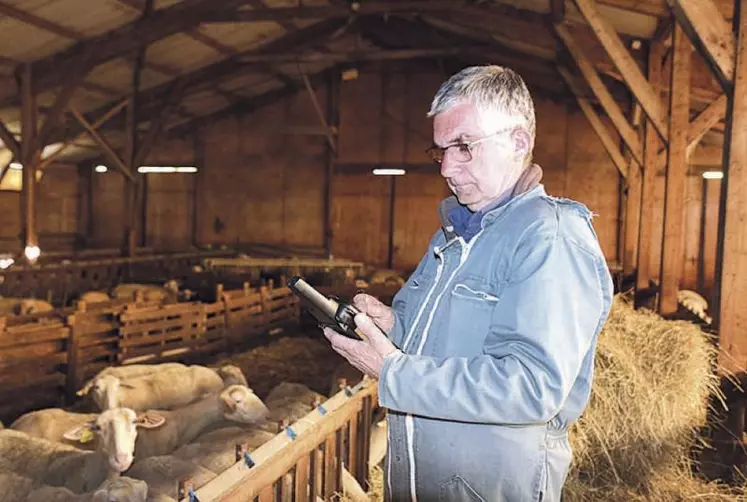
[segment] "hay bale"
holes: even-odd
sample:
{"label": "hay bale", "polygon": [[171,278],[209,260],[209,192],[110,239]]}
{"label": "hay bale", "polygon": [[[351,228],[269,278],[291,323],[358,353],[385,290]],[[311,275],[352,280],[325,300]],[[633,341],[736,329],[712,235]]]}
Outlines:
{"label": "hay bale", "polygon": [[[706,423],[710,399],[719,392],[718,379],[714,372],[717,350],[708,337],[698,326],[686,321],[669,321],[648,310],[636,310],[621,296],[617,294],[608,320],[599,338],[596,357],[594,381],[589,405],[583,416],[571,429],[570,436],[575,457],[565,489],[568,500],[672,500],[688,491],[694,494],[703,489],[708,493],[721,488],[714,485],[705,485],[690,475],[690,457],[695,446],[697,433]],[[719,496],[727,496],[723,490]]]}

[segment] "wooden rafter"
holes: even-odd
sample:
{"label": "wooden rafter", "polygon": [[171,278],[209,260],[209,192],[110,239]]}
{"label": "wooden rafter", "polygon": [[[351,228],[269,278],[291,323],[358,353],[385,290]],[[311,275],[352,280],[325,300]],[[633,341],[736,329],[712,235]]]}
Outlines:
{"label": "wooden rafter", "polygon": [[601,15],[594,0],[574,0],[576,5],[619,71],[654,126],[664,142],[667,143],[668,131],[665,116],[660,100],[615,31],[610,22]]}
{"label": "wooden rafter", "polygon": [[623,178],[627,178],[627,164],[618,146],[610,135],[609,131],[603,123],[589,101],[583,95],[569,70],[562,66],[558,66],[558,71],[568,85],[569,88],[576,98],[578,104],[584,114],[603,145],[608,154]]}
{"label": "wooden rafter", "polygon": [[[90,63],[95,66],[130,53],[141,46],[150,44],[174,34],[196,26],[203,22],[207,14],[222,10],[233,10],[245,4],[248,0],[222,0],[217,8],[215,0],[183,0],[183,1],[157,11],[147,19],[142,21],[137,20],[100,35],[78,42],[70,48],[43,59],[33,62],[32,73],[39,77],[35,79],[33,91],[36,95],[60,86],[67,78],[71,69],[80,60],[90,47],[97,47],[96,56]],[[15,103],[15,95],[0,97],[0,107]]]}
{"label": "wooden rafter", "polygon": [[713,0],[667,0],[680,27],[685,31],[691,42],[699,51],[724,88],[731,88],[735,59],[735,43],[731,27],[719,10]]}
{"label": "wooden rafter", "polygon": [[90,136],[98,145],[103,151],[109,159],[122,173],[126,177],[131,181],[134,181],[134,177],[124,162],[109,144],[85,118],[81,112],[76,109],[73,105],[69,105],[70,110],[74,116],[85,128]]}
{"label": "wooden rafter", "polygon": [[590,88],[597,98],[623,140],[630,150],[636,162],[641,166],[643,165],[643,156],[641,143],[636,132],[630,124],[617,103],[601,79],[593,65],[580,46],[575,40],[569,30],[564,25],[555,25],[556,31],[567,47]]}
{"label": "wooden rafter", "polygon": [[0,121],[0,138],[3,142],[6,148],[8,148],[16,159],[21,159],[21,149],[20,145],[11,132],[10,132],[2,121]]}
{"label": "wooden rafter", "polygon": [[176,81],[173,85],[173,89],[166,101],[163,105],[161,111],[156,118],[151,121],[149,128],[137,150],[133,163],[133,169],[142,164],[154,146],[170,115],[181,99],[184,89],[183,85],[181,81]]}

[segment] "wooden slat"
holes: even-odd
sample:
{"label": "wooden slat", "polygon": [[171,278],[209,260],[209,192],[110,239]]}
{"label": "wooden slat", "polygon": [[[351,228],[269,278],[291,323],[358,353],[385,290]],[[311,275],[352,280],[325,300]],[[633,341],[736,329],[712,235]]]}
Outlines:
{"label": "wooden slat", "polygon": [[609,131],[601,121],[588,99],[584,98],[577,87],[578,87],[569,71],[565,67],[557,66],[558,71],[567,83],[573,93],[576,97],[577,103],[602,143],[611,159],[622,176],[627,178],[627,165],[619,148],[611,137]]}
{"label": "wooden slat", "polygon": [[597,71],[590,60],[576,41],[566,26],[556,24],[555,29],[558,34],[565,44],[590,88],[598,100],[632,154],[635,160],[639,165],[643,165],[643,159],[641,142],[636,132],[628,121],[620,107],[601,79]]}
{"label": "wooden slat", "polygon": [[723,119],[725,115],[727,102],[727,95],[723,94],[714,101],[696,116],[690,124],[688,138],[687,157],[689,158],[705,134]]}
{"label": "wooden slat", "polygon": [[309,499],[309,469],[310,465],[308,453],[300,458],[295,467],[295,487],[294,500],[297,502],[307,502]]}
{"label": "wooden slat", "polygon": [[683,234],[685,227],[683,203],[686,195],[686,181],[687,167],[686,150],[688,142],[688,132],[690,101],[689,93],[692,63],[691,45],[681,26],[675,25],[673,29],[673,57],[671,79],[669,136],[664,217],[664,235],[662,253],[660,280],[660,293],[658,310],[661,315],[673,315],[678,309],[677,294],[682,277],[684,260]]}
{"label": "wooden slat", "polygon": [[664,142],[668,141],[668,131],[664,110],[655,90],[646,79],[635,61],[632,57],[609,21],[601,15],[594,0],[573,0],[586,21],[589,25],[613,62],[620,72],[623,78]]}
{"label": "wooden slat", "polygon": [[719,11],[717,5],[711,0],[667,0],[678,23],[686,33],[692,43],[698,50],[716,76],[725,87],[730,87],[734,70],[735,50],[735,43],[730,25]]}
{"label": "wooden slat", "polygon": [[[655,196],[656,179],[659,167],[658,162],[658,153],[661,142],[650,119],[645,120],[644,166],[641,201],[641,215],[639,235],[638,255],[636,271],[636,291],[644,290],[649,287],[649,282],[652,276],[651,263],[652,257],[653,215]],[[665,48],[662,42],[656,42],[652,46],[649,56],[649,82],[652,88],[659,88],[662,82],[661,63]]]}

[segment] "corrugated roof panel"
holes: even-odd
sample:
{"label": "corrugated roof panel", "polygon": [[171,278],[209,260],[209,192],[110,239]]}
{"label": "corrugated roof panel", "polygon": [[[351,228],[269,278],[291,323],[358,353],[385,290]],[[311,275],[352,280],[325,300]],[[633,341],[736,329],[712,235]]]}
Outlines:
{"label": "corrugated roof panel", "polygon": [[170,6],[181,2],[183,0],[154,0],[154,9],[159,10]]}
{"label": "corrugated roof panel", "polygon": [[202,116],[206,115],[212,112],[232,105],[224,98],[221,96],[200,93],[202,94],[197,98],[192,98],[188,101],[182,103],[184,109],[195,115]]}
{"label": "corrugated roof panel", "polygon": [[72,45],[75,41],[51,33],[47,31],[10,18],[5,17],[0,20],[0,48],[3,56],[18,61],[30,61],[48,56]]}
{"label": "corrugated roof panel", "polygon": [[239,51],[245,51],[267,40],[282,36],[286,30],[276,23],[272,22],[253,22],[251,23],[218,23],[204,24],[200,26],[199,31],[205,35],[215,39],[222,44],[233,48]]}
{"label": "corrugated roof panel", "polygon": [[132,21],[138,17],[138,12],[131,7],[125,5],[115,0],[58,0],[54,1],[44,0],[16,0],[14,5],[18,8],[62,27],[79,33],[84,38],[95,36]]}
{"label": "corrugated roof panel", "polygon": [[186,72],[206,65],[222,58],[211,48],[181,33],[176,34],[149,46],[146,55],[146,60],[150,62],[161,64],[180,71]]}
{"label": "corrugated roof panel", "polygon": [[111,102],[113,98],[110,95],[78,87],[71,101],[72,103],[80,112],[85,112],[96,109]]}

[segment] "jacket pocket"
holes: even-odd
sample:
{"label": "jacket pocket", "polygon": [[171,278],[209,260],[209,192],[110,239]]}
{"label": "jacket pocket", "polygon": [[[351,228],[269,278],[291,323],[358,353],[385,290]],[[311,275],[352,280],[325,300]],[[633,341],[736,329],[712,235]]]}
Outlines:
{"label": "jacket pocket", "polygon": [[439,502],[467,502],[471,501],[480,502],[486,502],[460,475],[455,475],[450,479],[442,483],[439,490]]}
{"label": "jacket pocket", "polygon": [[465,277],[456,281],[449,291],[447,304],[445,329],[443,333],[439,333],[434,350],[436,356],[462,356],[466,357],[478,355],[482,352],[483,345],[491,325],[494,311],[500,300],[497,292],[485,280],[475,277]]}

